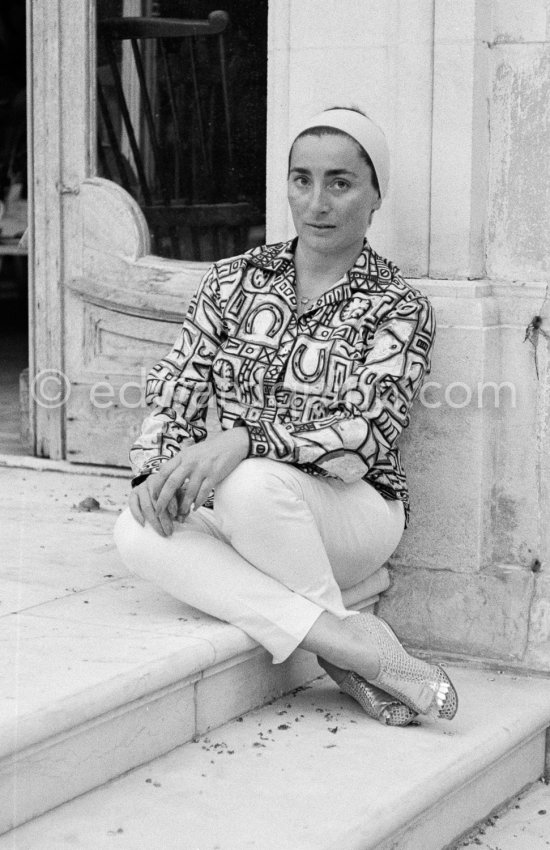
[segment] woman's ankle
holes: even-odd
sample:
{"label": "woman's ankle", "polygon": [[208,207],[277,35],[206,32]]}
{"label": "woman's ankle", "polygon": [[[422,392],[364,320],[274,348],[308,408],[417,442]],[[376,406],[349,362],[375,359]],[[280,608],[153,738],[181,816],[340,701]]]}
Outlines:
{"label": "woman's ankle", "polygon": [[368,680],[376,678],[379,671],[379,660],[376,648],[361,629],[359,625],[354,623],[356,615],[341,619],[328,612],[323,612],[307,634],[300,645],[304,649],[312,652],[324,659],[335,667],[345,671],[352,670]]}
{"label": "woman's ankle", "polygon": [[379,656],[377,648],[361,628],[360,621],[358,616],[349,617],[342,621],[343,628],[346,632],[348,636],[350,660],[351,664],[350,669],[359,674],[368,681],[372,681],[376,679],[380,669]]}
{"label": "woman's ankle", "polygon": [[339,667],[331,663],[324,658],[318,655],[317,660],[320,666],[330,677],[339,686],[348,674],[348,670]]}

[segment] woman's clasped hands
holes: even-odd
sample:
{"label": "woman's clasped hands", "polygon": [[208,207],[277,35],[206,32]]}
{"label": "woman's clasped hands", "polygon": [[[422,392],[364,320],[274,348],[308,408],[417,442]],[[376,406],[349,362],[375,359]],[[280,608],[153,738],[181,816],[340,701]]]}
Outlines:
{"label": "woman's clasped hands", "polygon": [[195,510],[204,504],[213,489],[231,473],[248,454],[249,446],[248,434],[245,427],[237,427],[209,437],[203,441],[184,448],[170,460],[164,462],[158,471],[150,475],[131,491],[129,505],[132,515],[143,526],[147,522],[161,537],[168,537],[172,534],[175,521],[184,522],[190,511]]}

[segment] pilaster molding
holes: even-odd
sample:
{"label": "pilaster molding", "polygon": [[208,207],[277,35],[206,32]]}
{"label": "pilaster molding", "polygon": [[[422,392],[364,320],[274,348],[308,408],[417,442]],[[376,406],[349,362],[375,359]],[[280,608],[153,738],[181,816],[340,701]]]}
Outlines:
{"label": "pilaster molding", "polygon": [[450,0],[439,0],[435,4],[434,32],[433,115],[432,144],[430,253],[429,276],[445,278],[483,277],[485,269],[485,236],[489,150],[488,115],[489,44],[491,36],[491,4],[486,0],[464,0],[460,4]]}
{"label": "pilaster molding", "polygon": [[268,72],[266,181],[267,186],[266,209],[267,242],[281,241],[288,238],[289,223],[286,199],[286,165],[284,153],[288,146],[290,126],[290,100],[289,91],[290,69],[290,42],[291,0],[277,0],[269,4],[268,33]]}
{"label": "pilaster molding", "polygon": [[370,233],[373,246],[384,256],[390,256],[409,276],[420,277],[428,275],[430,158],[432,127],[431,114],[433,5],[425,0],[396,0],[388,4],[374,0],[347,0],[335,5],[333,0],[275,0],[270,5],[268,60],[268,123],[267,202],[268,241],[286,239],[294,232],[286,200],[286,174],[287,154],[293,133],[305,117],[332,105],[358,105],[384,128],[390,145],[391,167],[390,192],[376,216]]}

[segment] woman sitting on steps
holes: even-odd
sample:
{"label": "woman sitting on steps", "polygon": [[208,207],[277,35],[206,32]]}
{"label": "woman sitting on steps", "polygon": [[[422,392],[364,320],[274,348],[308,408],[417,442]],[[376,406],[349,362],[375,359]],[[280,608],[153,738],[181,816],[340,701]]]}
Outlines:
{"label": "woman sitting on steps", "polygon": [[[382,618],[344,608],[341,592],[376,572],[396,548],[408,519],[408,492],[397,443],[429,364],[435,329],[430,302],[403,279],[397,268],[374,252],[364,235],[388,188],[389,159],[385,137],[376,124],[356,109],[334,108],[305,121],[290,147],[288,198],[298,238],[287,243],[268,245],[213,264],[199,285],[172,351],[151,370],[146,388],[152,409],[130,454],[136,474],[128,508],[118,519],[114,537],[127,568],[155,583],[180,600],[243,629],[271,653],[275,664],[283,661],[298,647],[314,653],[335,681],[362,705],[368,715],[390,725],[407,725],[420,713],[451,720],[457,709],[457,693],[443,669],[410,656]],[[206,407],[213,391],[223,431],[208,436],[205,427]]]}

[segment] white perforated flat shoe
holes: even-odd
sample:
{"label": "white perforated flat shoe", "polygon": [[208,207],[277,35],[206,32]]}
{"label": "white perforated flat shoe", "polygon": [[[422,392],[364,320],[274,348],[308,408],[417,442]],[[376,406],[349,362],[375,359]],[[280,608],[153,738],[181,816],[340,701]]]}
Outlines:
{"label": "white perforated flat shoe", "polygon": [[367,715],[388,726],[401,727],[409,725],[417,716],[416,712],[399,700],[371,684],[355,673],[350,670],[339,686],[342,691],[349,695],[359,703]]}
{"label": "white perforated flat shoe", "polygon": [[353,671],[346,671],[331,664],[324,659],[318,656],[318,661],[320,665],[329,675],[342,691],[357,701],[367,715],[385,725],[402,727],[408,725],[417,717],[417,713],[394,697],[371,684]]}
{"label": "white perforated flat shoe", "polygon": [[370,613],[362,613],[356,617],[355,622],[359,624],[372,641],[379,656],[380,669],[377,677],[369,680],[371,684],[392,695],[416,712],[438,718],[450,720],[455,716],[458,708],[458,695],[449,677],[441,667],[429,664],[408,654],[389,625],[382,619]]}

